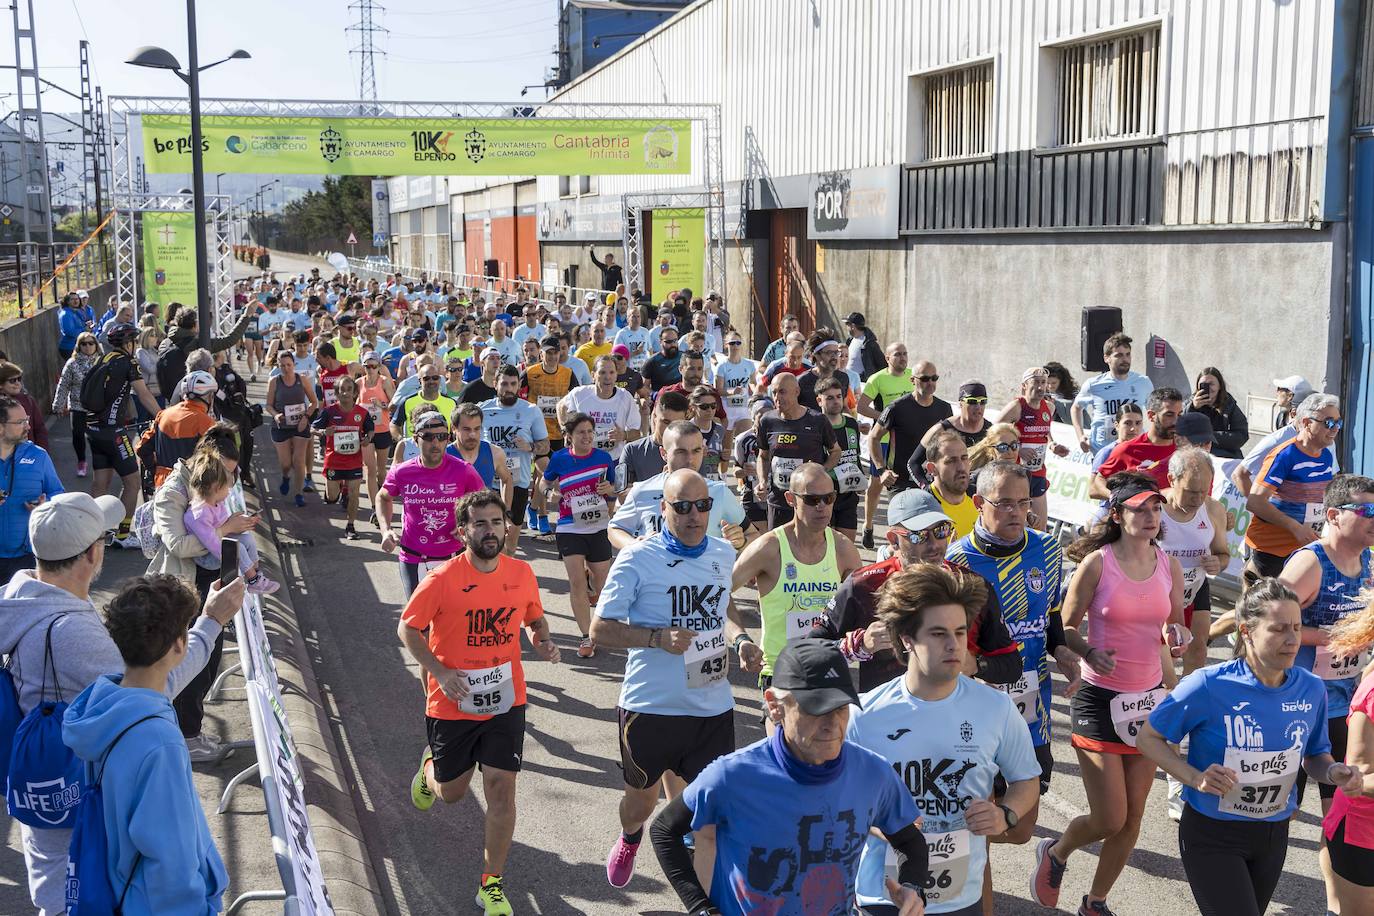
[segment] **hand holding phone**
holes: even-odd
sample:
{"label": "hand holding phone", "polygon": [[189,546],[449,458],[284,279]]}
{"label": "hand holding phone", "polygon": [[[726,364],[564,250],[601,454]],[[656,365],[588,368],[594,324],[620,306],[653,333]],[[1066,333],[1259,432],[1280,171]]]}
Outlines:
{"label": "hand holding phone", "polygon": [[233,580],[239,576],[239,541],[233,537],[226,537],[221,539],[221,568],[219,582],[221,588],[228,586]]}

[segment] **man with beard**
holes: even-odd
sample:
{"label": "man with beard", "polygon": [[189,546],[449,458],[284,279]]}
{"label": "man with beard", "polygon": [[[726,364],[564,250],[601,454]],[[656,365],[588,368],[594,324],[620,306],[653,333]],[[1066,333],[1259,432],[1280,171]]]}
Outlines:
{"label": "man with beard", "polygon": [[484,489],[461,499],[456,512],[466,546],[463,552],[428,576],[407,603],[398,626],[398,636],[425,674],[427,742],[411,787],[412,802],[418,810],[429,811],[436,797],[448,804],[458,803],[466,794],[476,767],[480,764],[486,805],[484,861],[476,902],[490,916],[513,912],[504,894],[502,875],[514,832],[516,778],[521,766],[525,728],[526,689],[521,658],[520,632],[523,628],[538,657],[555,664],[560,658],[542,607],[537,578],[528,563],[502,554],[508,520],[506,507],[497,493]]}
{"label": "man with beard", "polygon": [[641,373],[656,395],[661,389],[682,381],[678,343],[679,335],[675,328],[666,327],[659,336],[660,351],[646,361]]}
{"label": "man with beard", "polygon": [[510,509],[510,524],[506,536],[506,553],[513,556],[518,545],[522,526],[528,511],[531,528],[537,524],[536,518],[528,508],[533,467],[537,464],[546,464],[550,454],[547,427],[539,408],[519,396],[521,375],[512,365],[501,368],[497,383],[497,397],[481,404],[484,420],[484,433],[486,440],[501,448],[512,480],[513,490]]}

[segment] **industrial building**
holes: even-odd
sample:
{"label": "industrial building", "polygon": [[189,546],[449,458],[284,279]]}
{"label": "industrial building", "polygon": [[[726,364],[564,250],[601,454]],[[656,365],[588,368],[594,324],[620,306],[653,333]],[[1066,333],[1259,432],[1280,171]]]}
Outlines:
{"label": "industrial building", "polygon": [[[916,356],[936,359],[949,393],[962,377],[982,377],[999,400],[1010,397],[1025,366],[1057,359],[1087,377],[1079,359],[1082,313],[1089,306],[1117,306],[1135,343],[1136,370],[1186,389],[1202,366],[1217,365],[1258,435],[1270,428],[1274,377],[1302,374],[1318,387],[1345,396],[1347,463],[1367,470],[1369,349],[1374,313],[1367,273],[1374,257],[1374,96],[1363,87],[1374,75],[1374,22],[1360,0],[1100,0],[701,0],[558,91],[552,100],[570,103],[704,103],[720,106],[727,231],[725,296],[734,321],[757,342],[773,336],[782,313],[796,313],[807,328],[863,311],[881,340],[905,339]],[[622,253],[623,194],[701,186],[699,155],[690,176],[392,179],[392,257],[404,265],[593,285],[589,246]]]}

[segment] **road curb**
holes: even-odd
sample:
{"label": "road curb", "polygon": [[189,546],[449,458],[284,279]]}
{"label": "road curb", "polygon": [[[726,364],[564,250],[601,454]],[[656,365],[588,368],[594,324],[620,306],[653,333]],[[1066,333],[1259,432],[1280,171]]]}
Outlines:
{"label": "road curb", "polygon": [[[276,664],[283,705],[290,723],[305,784],[304,791],[313,837],[335,913],[362,916],[383,916],[388,913],[363,835],[356,807],[356,787],[347,782],[330,716],[308,653],[309,635],[302,633],[288,586],[263,601],[263,620]],[[299,579],[299,570],[287,551],[283,551],[275,515],[258,495],[254,496],[270,526],[270,537],[258,537],[260,558],[287,585]],[[265,459],[270,449],[256,451]]]}

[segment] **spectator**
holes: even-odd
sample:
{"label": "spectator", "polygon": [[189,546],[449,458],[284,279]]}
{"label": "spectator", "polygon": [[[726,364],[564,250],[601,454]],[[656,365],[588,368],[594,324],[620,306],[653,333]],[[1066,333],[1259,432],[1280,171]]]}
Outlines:
{"label": "spectator", "polygon": [[[156,370],[159,348],[164,338],[161,332],[154,327],[147,327],[140,331],[135,358],[150,392],[160,405],[165,406],[166,400],[157,384],[157,375]],[[145,314],[145,320],[153,316]]]}
{"label": "spectator", "polygon": [[63,298],[58,317],[58,325],[60,336],[58,346],[59,353],[64,361],[69,360],[77,348],[79,335],[89,330],[89,324],[81,308],[81,299],[78,293],[74,291],[69,293]]}
{"label": "spectator", "polygon": [[1202,369],[1198,375],[1190,403],[1185,412],[1202,414],[1207,417],[1213,429],[1212,454],[1222,458],[1242,458],[1242,448],[1249,439],[1248,420],[1234,398],[1228,391],[1223,377],[1218,368],[1208,366]]}
{"label": "spectator", "polygon": [[177,462],[189,458],[196,449],[201,437],[216,423],[209,413],[218,388],[214,376],[207,372],[199,370],[188,373],[182,383],[188,392],[185,399],[159,412],[154,423],[141,437],[140,453],[145,445],[151,441],[155,458],[154,485],[161,485]]}
{"label": "spectator", "polygon": [[48,430],[45,419],[36,402],[23,386],[24,371],[17,365],[0,358],[0,393],[13,399],[23,408],[29,420],[28,438],[46,451],[50,450]]}
{"label": "spectator", "polygon": [[1055,407],[1055,421],[1063,423],[1071,423],[1071,407],[1078,393],[1078,385],[1065,365],[1056,361],[1050,361],[1043,366],[1050,377],[1045,391],[1053,400]]}
{"label": "spectator", "polygon": [[1273,409],[1272,426],[1277,431],[1292,421],[1292,410],[1315,391],[1309,382],[1301,375],[1293,375],[1285,378],[1277,378],[1273,380],[1276,396],[1276,402]]}
{"label": "spectator", "polygon": [[608,252],[605,256],[604,262],[598,259],[590,245],[588,250],[593,264],[601,271],[601,288],[608,291],[612,291],[622,284],[624,279],[622,269],[615,261],[614,255]]}
{"label": "spectator", "polygon": [[215,913],[220,911],[228,877],[213,840],[193,782],[189,757],[176,726],[166,689],[171,675],[189,655],[188,628],[199,610],[195,593],[173,576],[152,576],[128,580],[105,608],[105,629],[123,661],[123,675],[101,674],[76,698],[63,716],[62,741],[99,776],[108,846],[106,872],[124,913]]}
{"label": "spectator", "polygon": [[[219,569],[198,566],[194,559],[208,552],[198,539],[186,529],[184,517],[190,501],[189,475],[199,461],[219,460],[230,474],[238,473],[240,454],[233,425],[220,423],[206,432],[190,460],[178,462],[151,499],[157,548],[146,572],[173,574],[194,585],[204,599],[219,576]],[[193,762],[218,759],[220,742],[203,733],[203,701],[218,670],[223,650],[223,637],[215,639],[208,662],[174,703],[183,735],[187,738]],[[259,517],[245,513],[234,513],[218,528],[221,538],[253,530]]]}
{"label": "spectator", "polygon": [[27,440],[27,418],[18,404],[11,398],[0,396],[0,481],[4,481],[4,492],[0,499],[0,584],[7,583],[19,569],[32,569],[34,559],[28,535],[28,522],[31,512],[44,501],[65,492],[47,451]]}
{"label": "spectator", "polygon": [[[110,495],[94,498],[84,493],[64,493],[49,500],[31,513],[28,531],[37,569],[16,573],[0,598],[0,645],[11,647],[10,666],[21,712],[26,714],[43,700],[44,688],[73,698],[99,677],[123,669],[123,659],[90,599],[90,589],[103,564],[106,533],[119,526],[125,510],[119,499]],[[65,913],[65,886],[71,829],[58,828],[37,830],[20,824],[31,900],[45,914]],[[184,658],[167,674],[165,693],[174,697],[204,666],[213,643],[241,604],[244,586],[239,582],[216,592],[205,602],[203,615],[190,627]],[[50,645],[52,662],[45,682],[45,656]]]}
{"label": "spectator", "polygon": [[214,356],[214,375],[218,388],[215,394],[215,412],[220,419],[237,427],[242,452],[240,481],[244,488],[250,490],[256,489],[251,469],[254,440],[253,429],[261,423],[261,407],[252,405],[248,401],[247,383],[240,374],[235,371],[232,361],[224,351]]}
{"label": "spectator", "polygon": [[97,334],[98,338],[102,344],[108,346],[108,334],[110,329],[118,324],[131,324],[134,320],[134,309],[132,303],[121,303],[115,308],[112,316],[102,321]]}
{"label": "spectator", "polygon": [[77,477],[85,477],[88,473],[86,432],[86,416],[81,399],[82,384],[87,374],[99,358],[99,345],[95,335],[87,330],[77,336],[76,349],[62,369],[54,396],[52,410],[60,416],[71,416],[71,433],[73,449],[77,460]]}
{"label": "spectator", "polygon": [[[191,495],[190,505],[183,517],[183,521],[188,531],[198,539],[208,553],[195,560],[198,567],[220,570],[222,557],[221,529],[229,520],[232,514],[227,504],[231,493],[233,477],[219,460],[208,459],[195,462],[190,470],[188,482]],[[238,552],[238,570],[244,579],[248,592],[256,594],[273,594],[280,585],[260,572],[256,543],[250,532],[241,532],[232,536],[240,545]]]}
{"label": "spectator", "polygon": [[857,311],[851,313],[844,321],[850,336],[848,344],[849,360],[849,368],[858,373],[861,380],[865,382],[872,373],[887,367],[887,360],[873,332],[867,328],[865,316]]}

